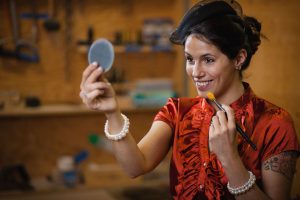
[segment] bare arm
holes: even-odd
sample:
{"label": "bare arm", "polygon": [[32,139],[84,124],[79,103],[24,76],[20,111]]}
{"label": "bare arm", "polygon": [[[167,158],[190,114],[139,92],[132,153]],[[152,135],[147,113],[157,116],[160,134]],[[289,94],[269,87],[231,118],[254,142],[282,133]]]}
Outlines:
{"label": "bare arm", "polygon": [[[236,200],[243,199],[245,200],[250,199],[265,199],[282,200],[286,200],[290,199],[290,192],[292,184],[293,176],[294,176],[297,157],[295,152],[284,152],[280,154],[272,157],[265,161],[262,166],[262,178],[263,188],[262,190],[255,184],[253,188],[243,194],[236,196]],[[235,188],[236,187],[243,185],[249,178],[247,171],[239,158],[237,158],[230,163],[231,166],[224,166],[225,171],[230,183],[235,184]]]}
{"label": "bare arm", "polygon": [[[221,162],[231,187],[236,188],[245,184],[249,179],[249,174],[246,169],[239,156],[237,151],[235,138],[236,134],[234,116],[233,110],[228,106],[224,106],[229,119],[227,119],[224,112],[217,112],[217,116],[213,117],[213,126],[210,127],[210,145],[211,151],[213,151]],[[275,199],[282,200],[289,199],[293,175],[294,175],[297,156],[296,153],[290,152],[285,152],[272,157],[265,161],[262,166],[262,173],[263,191],[255,184],[251,189],[244,193],[236,196],[236,199],[252,200],[253,199]]]}
{"label": "bare arm", "polygon": [[[166,123],[159,121],[155,121],[152,125],[149,131],[139,143],[138,146],[130,133],[123,139],[119,141],[112,141],[113,145],[114,153],[118,161],[122,167],[129,176],[133,178],[146,173],[150,171],[156,167],[165,156],[168,153],[171,136],[171,129]],[[122,126],[117,125],[117,123],[122,124],[122,120],[119,122],[115,122],[111,127],[115,130]]]}
{"label": "bare arm", "polygon": [[[138,146],[130,132],[122,140],[116,141],[112,141],[115,156],[121,165],[130,177],[135,177],[143,174],[153,169],[162,160],[169,150],[169,145],[171,137],[171,128],[164,122],[157,121],[153,123],[151,128],[144,138],[141,141]],[[104,113],[109,123],[109,127],[108,127],[110,134],[117,134],[122,130],[124,121],[121,115],[121,112],[116,98],[114,89],[109,82],[105,79],[103,70],[96,62],[88,66],[84,71],[82,75],[82,79],[80,87],[80,96],[84,104],[91,109],[100,111]]]}
{"label": "bare arm", "polygon": [[292,151],[287,151],[289,152],[284,152],[278,155],[276,155],[270,158],[263,163],[262,170],[263,185],[265,193],[273,199],[290,199],[290,193],[292,185],[293,177],[295,173],[297,157],[297,153]]}

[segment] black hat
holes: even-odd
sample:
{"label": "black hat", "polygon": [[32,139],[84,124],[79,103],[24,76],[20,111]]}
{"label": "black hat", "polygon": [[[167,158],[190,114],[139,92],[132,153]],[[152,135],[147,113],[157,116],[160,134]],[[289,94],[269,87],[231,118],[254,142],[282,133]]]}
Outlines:
{"label": "black hat", "polygon": [[232,0],[205,0],[199,2],[192,7],[192,8],[187,11],[176,30],[172,33],[170,37],[170,41],[173,43],[182,45],[186,36],[186,35],[190,29],[191,28],[199,24],[205,20],[212,17],[223,15],[231,15],[242,16],[242,11],[241,7],[236,1]]}

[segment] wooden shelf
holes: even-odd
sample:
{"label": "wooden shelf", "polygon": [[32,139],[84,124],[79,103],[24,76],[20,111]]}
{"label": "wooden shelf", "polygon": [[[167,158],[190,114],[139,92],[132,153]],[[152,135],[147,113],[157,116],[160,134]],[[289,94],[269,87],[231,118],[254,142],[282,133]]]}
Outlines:
{"label": "wooden shelf", "polygon": [[[174,53],[175,51],[173,47],[171,45],[170,47],[164,46],[159,46],[141,45],[114,45],[114,51],[116,54],[121,53]],[[77,47],[77,48],[80,53],[87,53],[89,47],[84,45],[81,45]]]}
{"label": "wooden shelf", "polygon": [[[97,114],[102,115],[102,113],[101,112],[92,110],[88,108],[83,104],[56,104],[54,105],[44,105],[34,108],[30,108],[22,106],[21,105],[17,107],[8,108],[3,110],[0,110],[0,118],[14,117],[39,116],[63,115],[67,115],[90,114]],[[118,99],[119,104],[123,112],[149,112],[157,111],[159,109],[157,108],[138,108],[133,105],[130,97],[128,96],[119,96]]]}

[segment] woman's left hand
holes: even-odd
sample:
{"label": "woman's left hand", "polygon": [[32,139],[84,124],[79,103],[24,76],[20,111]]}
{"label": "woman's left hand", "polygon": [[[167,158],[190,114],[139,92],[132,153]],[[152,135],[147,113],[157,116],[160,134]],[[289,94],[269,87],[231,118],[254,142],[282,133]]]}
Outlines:
{"label": "woman's left hand", "polygon": [[217,111],[217,112],[215,116],[213,116],[211,124],[209,130],[209,145],[210,151],[214,153],[222,163],[226,161],[228,159],[233,156],[238,156],[236,137],[237,130],[236,132],[235,118],[233,109],[228,106],[224,105],[221,106],[226,110],[226,114],[224,111]]}

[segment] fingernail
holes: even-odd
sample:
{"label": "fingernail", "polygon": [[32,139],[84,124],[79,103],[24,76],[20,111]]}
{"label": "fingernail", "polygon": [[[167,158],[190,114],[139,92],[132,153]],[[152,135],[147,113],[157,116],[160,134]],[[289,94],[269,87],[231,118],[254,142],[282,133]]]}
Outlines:
{"label": "fingernail", "polygon": [[92,65],[97,66],[98,65],[97,62],[93,62]]}

